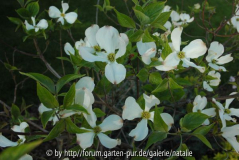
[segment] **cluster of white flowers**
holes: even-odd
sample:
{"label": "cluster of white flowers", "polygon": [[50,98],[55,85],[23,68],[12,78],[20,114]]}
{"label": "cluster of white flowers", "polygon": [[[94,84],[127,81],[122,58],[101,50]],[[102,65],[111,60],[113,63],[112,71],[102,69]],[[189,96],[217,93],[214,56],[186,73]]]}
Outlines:
{"label": "cluster of white flowers", "polygon": [[[66,12],[69,8],[69,7],[68,3],[63,3],[63,0],[62,3],[62,13],[59,9],[54,6],[50,6],[48,13],[50,18],[57,18],[57,22],[60,22],[63,26],[65,23],[65,19],[67,23],[72,24],[75,22],[78,16],[77,13],[73,12],[67,13]],[[32,23],[32,25],[27,22],[29,21],[25,20],[26,30],[33,30],[34,28],[35,32],[37,32],[41,29],[42,30],[44,30],[48,28],[48,24],[47,20],[43,19],[38,22],[38,24],[36,24],[36,20],[35,17],[31,17]]]}
{"label": "cluster of white flowers", "polygon": [[[236,119],[231,117],[234,116],[239,117],[239,109],[233,108],[229,108],[229,106],[235,98],[226,99],[225,106],[225,108],[221,103],[217,101],[214,98],[212,99],[215,104],[216,104],[219,109],[219,114],[222,124],[222,129],[221,127],[222,135],[233,147],[236,151],[238,154],[239,152],[239,144],[236,138],[236,135],[239,135],[239,124],[228,127],[227,126],[226,121],[231,121],[236,122]],[[237,94],[237,92],[234,92],[229,95],[232,95]]]}
{"label": "cluster of white flowers", "polygon": [[167,5],[166,5],[163,10],[162,13],[165,12],[167,12],[172,11],[171,12],[170,18],[171,16],[171,21],[172,22],[168,21],[164,24],[164,27],[168,29],[169,30],[171,30],[172,26],[172,23],[174,27],[180,26],[190,23],[194,20],[194,17],[190,17],[190,15],[186,13],[182,13],[180,14],[174,10],[171,11],[171,10],[171,7]]}

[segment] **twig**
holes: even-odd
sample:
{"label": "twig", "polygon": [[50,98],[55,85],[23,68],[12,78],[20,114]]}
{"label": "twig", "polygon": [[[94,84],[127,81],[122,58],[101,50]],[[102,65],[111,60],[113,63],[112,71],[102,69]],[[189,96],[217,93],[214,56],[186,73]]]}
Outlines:
{"label": "twig", "polygon": [[[97,6],[96,9],[96,20],[95,24],[98,24],[98,14],[99,10]],[[97,0],[97,5],[99,5],[100,1],[101,0]]]}
{"label": "twig", "polygon": [[1,129],[0,128],[0,132],[3,133],[15,135],[46,135],[49,133],[45,132],[27,132],[29,133],[23,132],[15,132],[11,130]]}
{"label": "twig", "polygon": [[[60,52],[61,58],[63,56],[62,45],[62,32],[60,29]],[[65,69],[63,60],[61,59],[62,68],[63,72],[63,75],[65,75]]]}

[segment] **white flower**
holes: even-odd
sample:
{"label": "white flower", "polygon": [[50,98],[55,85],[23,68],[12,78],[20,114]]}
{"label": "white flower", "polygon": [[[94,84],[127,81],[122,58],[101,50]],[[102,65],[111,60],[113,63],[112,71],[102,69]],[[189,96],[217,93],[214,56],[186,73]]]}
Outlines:
{"label": "white flower", "polygon": [[197,3],[195,4],[194,5],[195,10],[196,9],[200,9],[200,5],[201,4]]}
{"label": "white flower", "polygon": [[71,44],[67,42],[64,46],[64,50],[67,55],[72,55],[70,54],[74,55],[75,54],[75,50],[71,45]]}
{"label": "white flower", "polygon": [[171,30],[172,25],[170,21],[167,21],[164,25],[164,26],[167,30]]}
{"label": "white flower", "polygon": [[44,19],[40,20],[36,26],[36,24],[35,17],[31,17],[32,21],[33,24],[31,24],[33,25],[29,24],[27,20],[25,20],[26,29],[29,30],[35,29],[35,32],[37,32],[41,29],[45,29],[48,28],[48,22]]}
{"label": "white flower", "polygon": [[169,12],[171,8],[170,6],[166,5],[165,5],[163,10],[162,13],[165,12]]}
{"label": "white flower", "polygon": [[[18,135],[19,139],[18,142],[14,142],[8,139],[0,133],[0,147],[5,147],[18,146],[16,145],[24,143],[26,139],[25,136],[26,135]],[[15,132],[25,132],[25,128],[29,127],[27,126],[29,125],[25,122],[23,122],[19,125],[14,125],[11,129]]]}
{"label": "white flower", "polygon": [[[213,108],[203,109],[205,108],[207,104],[207,100],[206,97],[202,97],[199,95],[195,97],[193,104],[193,112],[199,112],[207,115],[213,117],[216,115],[215,108]],[[210,123],[208,119],[206,119],[203,124],[204,125],[209,125]]]}
{"label": "white flower", "polygon": [[[46,107],[41,103],[39,106],[38,110],[41,116],[44,112],[50,111],[54,110],[52,108],[48,108]],[[57,121],[58,123],[59,120],[56,114],[55,114],[51,117],[50,117],[48,121],[53,121],[53,125],[55,125]],[[57,113],[57,110],[56,111]]]}
{"label": "white flower", "polygon": [[179,27],[173,30],[171,36],[173,51],[172,53],[168,55],[164,61],[163,65],[166,66],[176,67],[182,59],[183,63],[183,66],[186,67],[190,66],[196,68],[201,72],[205,72],[205,68],[200,66],[198,66],[192,62],[190,62],[190,59],[193,58],[197,58],[205,54],[207,50],[207,48],[204,42],[200,39],[193,40],[192,42],[191,42],[181,50],[180,51],[181,40],[181,36],[183,28]]}
{"label": "white flower", "polygon": [[116,60],[117,59],[125,54],[126,50],[126,47],[128,43],[128,39],[127,35],[122,33],[120,35],[118,32],[114,27],[109,26],[105,26],[99,29],[98,25],[93,25],[86,30],[86,47],[81,47],[79,48],[79,52],[83,59],[89,62],[93,62],[97,61],[106,62],[107,64],[105,68],[105,75],[108,80],[112,83],[114,84],[118,84],[124,80],[126,75],[126,69],[122,64],[118,64]]}
{"label": "white flower", "polygon": [[[236,122],[236,119],[231,117],[232,116],[234,116],[239,117],[239,109],[234,108],[230,108],[229,110],[229,106],[231,103],[235,98],[226,99],[225,107],[223,107],[223,106],[220,102],[216,101],[213,97],[212,101],[218,106],[219,110],[219,115],[222,122],[222,128],[226,127],[226,120],[228,121],[230,120],[234,122]],[[237,92],[234,92],[229,95],[232,95],[237,94]]]}
{"label": "white flower", "polygon": [[[142,118],[142,119],[137,125],[135,129],[131,130],[131,133],[130,131],[129,136],[134,137],[135,142],[136,141],[140,141],[144,139],[147,136],[148,132],[148,128],[147,126],[148,120],[154,121],[154,111],[150,112],[151,107],[156,105],[160,104],[160,103],[159,99],[154,96],[155,95],[148,96],[145,94],[143,94],[143,96],[145,100],[145,108],[146,109],[142,110],[133,97],[128,97],[125,102],[123,109],[122,117],[123,119],[132,120],[136,118]],[[173,119],[169,114],[165,113],[161,113],[161,116],[162,118],[168,126],[168,130],[170,130],[173,123]]]}
{"label": "white flower", "polygon": [[221,129],[222,133],[222,136],[230,143],[237,153],[239,153],[239,144],[236,137],[237,136],[239,135],[239,124],[236,125],[228,127],[224,127]]}
{"label": "white flower", "polygon": [[220,43],[215,41],[210,44],[210,48],[208,50],[208,55],[206,57],[207,62],[209,63],[208,65],[212,68],[216,70],[221,70],[226,71],[226,69],[222,66],[219,65],[223,65],[223,64],[231,62],[233,59],[234,58],[230,56],[232,55],[230,54],[224,56],[220,56],[224,53],[224,46]]}
{"label": "white flower", "polygon": [[211,71],[207,74],[210,76],[216,78],[214,80],[204,81],[203,82],[203,88],[208,91],[211,92],[213,91],[213,88],[210,86],[218,86],[221,80],[220,81],[221,76],[219,72]]}
{"label": "white flower", "polygon": [[194,17],[190,18],[190,15],[185,13],[181,13],[180,16],[180,18],[182,22],[178,22],[179,25],[190,23],[194,20]]}
{"label": "white flower", "polygon": [[82,39],[80,41],[76,41],[75,43],[75,47],[78,51],[81,46],[86,46],[85,40],[84,42]]}
{"label": "white flower", "polygon": [[237,4],[236,6],[235,15],[231,18],[231,22],[233,26],[233,27],[237,29],[237,32],[239,32],[239,7]]}
{"label": "white flower", "polygon": [[78,16],[77,13],[73,12],[68,13],[64,13],[69,9],[69,7],[68,3],[63,3],[63,0],[62,3],[62,10],[63,10],[62,12],[57,8],[54,6],[50,6],[49,11],[49,16],[52,18],[58,18],[57,22],[61,22],[62,25],[64,25],[64,18],[69,24],[73,24],[76,20]]}
{"label": "white flower", "polygon": [[180,19],[180,16],[179,15],[176,11],[172,10],[171,15],[170,15],[172,23],[175,24],[176,24],[176,21],[177,23]]}
{"label": "white flower", "polygon": [[163,58],[161,56],[158,60],[162,63],[162,65],[156,66],[154,67],[158,70],[163,71],[167,71],[172,70],[177,68],[177,66],[168,66],[165,64],[165,60],[161,59]]}
{"label": "white flower", "polygon": [[156,53],[156,44],[153,42],[149,42],[143,43],[142,40],[136,43],[137,47],[138,50],[140,55],[142,56],[142,60],[145,64],[149,65],[152,61],[151,62],[151,58],[155,57]]}
{"label": "white flower", "polygon": [[[104,132],[117,130],[121,128],[123,125],[123,120],[117,115],[111,115],[106,118],[103,121],[100,125],[96,125],[96,120],[90,123],[89,123],[88,119],[86,119],[92,128],[93,129],[80,128],[83,129],[90,131],[85,133],[80,134],[76,134],[77,139],[77,143],[81,146],[81,148],[85,149],[89,147],[93,144],[93,142],[95,135],[97,135],[102,145],[106,147],[107,148],[113,148],[116,146],[121,144],[121,141],[118,139],[113,139],[107,136]],[[95,114],[94,112],[91,114]]]}

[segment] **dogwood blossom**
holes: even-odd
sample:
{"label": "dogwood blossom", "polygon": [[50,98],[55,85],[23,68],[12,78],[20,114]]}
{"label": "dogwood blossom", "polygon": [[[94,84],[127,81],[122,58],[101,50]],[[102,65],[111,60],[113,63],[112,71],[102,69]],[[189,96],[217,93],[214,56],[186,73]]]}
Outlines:
{"label": "dogwood blossom", "polygon": [[126,51],[126,47],[128,43],[128,39],[127,35],[122,33],[120,35],[118,32],[114,27],[109,26],[105,26],[99,29],[98,25],[93,25],[87,29],[85,33],[86,33],[87,40],[86,43],[86,47],[81,47],[79,48],[79,52],[83,59],[89,62],[93,62],[97,61],[106,62],[107,64],[105,67],[105,75],[108,80],[112,83],[114,84],[118,84],[124,80],[126,75],[126,69],[122,64],[118,64],[116,60],[120,57],[124,55]]}
{"label": "dogwood blossom", "polygon": [[153,42],[149,42],[143,43],[142,40],[136,43],[137,47],[138,50],[140,55],[142,56],[142,60],[145,64],[149,65],[152,61],[151,62],[151,58],[155,57],[156,53],[156,44]]}
{"label": "dogwood blossom", "polygon": [[[113,139],[107,136],[104,132],[117,130],[121,128],[123,125],[123,120],[117,115],[111,115],[106,118],[103,121],[100,125],[96,125],[96,119],[90,123],[89,123],[92,128],[93,129],[87,129],[83,127],[80,128],[88,131],[88,132],[80,134],[76,134],[77,139],[77,143],[81,146],[81,148],[85,149],[89,147],[93,144],[94,137],[97,135],[102,145],[106,147],[107,148],[113,148],[116,146],[121,144],[121,140],[119,139]],[[88,119],[86,117],[86,119],[88,123]],[[94,111],[93,114],[95,114]]]}
{"label": "dogwood blossom", "polygon": [[236,4],[235,15],[231,18],[231,22],[234,28],[238,30],[236,31],[239,32],[239,20],[238,22],[239,14],[239,8],[238,10],[239,6],[237,5]]}
{"label": "dogwood blossom", "polygon": [[[154,121],[154,111],[150,112],[151,107],[156,105],[160,104],[160,103],[159,99],[154,96],[155,95],[148,96],[145,94],[143,94],[143,95],[145,102],[145,108],[146,109],[142,110],[133,97],[128,97],[125,102],[123,109],[122,117],[123,119],[132,120],[136,118],[141,118],[141,120],[137,125],[135,129],[131,130],[131,133],[130,131],[129,136],[134,137],[135,142],[136,141],[140,141],[144,139],[147,136],[148,132],[148,128],[147,126],[148,120]],[[173,119],[169,114],[165,113],[161,113],[161,116],[162,118],[168,126],[168,130],[170,130],[173,123]]]}
{"label": "dogwood blossom", "polygon": [[[64,46],[64,50],[67,55],[71,55],[70,54],[74,55],[75,54],[75,50],[70,43],[67,42]],[[75,47],[78,51],[81,46],[86,46],[86,43],[81,39],[80,41],[76,41],[75,43]]]}
{"label": "dogwood blossom", "polygon": [[[193,112],[199,112],[207,115],[211,117],[214,117],[216,115],[215,108],[213,108],[203,109],[205,108],[207,104],[207,100],[206,97],[202,97],[199,95],[197,95],[194,100],[193,105]],[[209,125],[210,123],[208,119],[206,119],[203,123],[203,125]]]}
{"label": "dogwood blossom", "polygon": [[191,23],[194,19],[194,17],[191,18],[189,14],[185,13],[181,13],[180,16],[181,22],[178,22],[179,25],[188,24],[186,23]]}
{"label": "dogwood blossom", "polygon": [[215,78],[215,79],[207,81],[203,81],[203,88],[208,91],[211,92],[213,91],[213,88],[210,86],[218,86],[221,80],[220,77],[221,79],[221,74],[219,72],[211,71],[207,74],[210,76],[214,78]]}
{"label": "dogwood blossom", "polygon": [[40,20],[37,25],[36,22],[35,17],[31,17],[33,25],[32,23],[32,25],[27,22],[29,21],[25,20],[26,29],[29,30],[30,30],[34,29],[35,31],[36,32],[37,32],[41,29],[47,29],[48,27],[48,22],[44,19]]}
{"label": "dogwood blossom", "polygon": [[166,68],[167,66],[176,67],[182,59],[183,63],[183,66],[186,67],[190,66],[196,68],[201,72],[205,72],[205,68],[200,66],[198,66],[192,62],[190,62],[190,59],[193,58],[197,58],[205,54],[207,50],[207,48],[204,42],[200,39],[193,40],[192,42],[191,42],[181,50],[180,51],[181,40],[181,36],[183,28],[179,27],[173,30],[171,36],[172,44],[172,48],[173,52],[167,56],[163,64]]}
{"label": "dogwood blossom", "polygon": [[237,136],[239,135],[239,124],[236,125],[228,127],[224,127],[221,129],[222,133],[222,136],[230,143],[237,153],[239,153],[239,144],[236,137]]}
{"label": "dogwood blossom", "polygon": [[[7,147],[16,146],[25,142],[26,138],[25,139],[25,135],[18,135],[19,139],[17,142],[14,142],[8,139],[0,133],[0,147]],[[25,128],[29,127],[27,126],[29,125],[25,122],[21,122],[23,123],[20,123],[20,125],[14,125],[11,129],[15,132],[25,132]]]}
{"label": "dogwood blossom", "polygon": [[[226,99],[225,107],[223,107],[223,106],[220,102],[216,101],[213,97],[212,101],[218,106],[219,110],[219,115],[222,122],[222,128],[226,127],[226,120],[228,121],[232,120],[230,121],[236,122],[236,119],[231,117],[232,116],[234,116],[239,117],[239,109],[234,108],[230,108],[229,110],[229,106],[235,98]],[[233,95],[237,93],[238,92],[233,92],[229,95]]]}
{"label": "dogwood blossom", "polygon": [[88,123],[94,123],[94,122],[96,119],[96,117],[92,109],[92,104],[93,104],[95,100],[93,95],[92,92],[93,91],[95,86],[94,81],[91,77],[83,77],[76,83],[75,87],[76,91],[75,94],[75,99],[74,103],[82,106],[87,110],[88,114],[82,112],[70,110],[62,110],[64,111],[60,112],[60,116],[61,118],[65,118],[75,114],[79,114],[77,115],[83,114],[83,115],[88,121]]}
{"label": "dogwood blossom", "polygon": [[201,7],[199,3],[195,3],[197,4],[194,4],[194,8],[196,9],[200,9],[200,7]]}
{"label": "dogwood blossom", "polygon": [[69,8],[69,7],[68,3],[63,3],[63,0],[62,2],[62,12],[57,8],[54,6],[50,6],[49,11],[49,16],[52,18],[58,18],[57,22],[61,22],[62,25],[64,25],[64,20],[66,20],[69,24],[73,24],[76,20],[78,16],[77,13],[73,12],[67,13],[66,12]]}
{"label": "dogwood blossom", "polygon": [[[50,111],[54,110],[52,108],[48,108],[41,103],[39,106],[38,110],[41,116],[44,112]],[[55,125],[57,121],[58,123],[59,120],[56,114],[55,114],[51,117],[50,117],[48,121],[53,121],[53,125]],[[56,111],[57,113],[57,110]]]}
{"label": "dogwood blossom", "polygon": [[216,41],[215,41],[210,44],[210,48],[208,50],[208,55],[206,57],[207,62],[209,63],[208,65],[212,68],[216,70],[221,70],[226,71],[225,67],[221,66],[219,66],[230,62],[233,60],[233,57],[231,57],[231,54],[228,54],[224,56],[220,56],[224,53],[224,46],[220,43]]}

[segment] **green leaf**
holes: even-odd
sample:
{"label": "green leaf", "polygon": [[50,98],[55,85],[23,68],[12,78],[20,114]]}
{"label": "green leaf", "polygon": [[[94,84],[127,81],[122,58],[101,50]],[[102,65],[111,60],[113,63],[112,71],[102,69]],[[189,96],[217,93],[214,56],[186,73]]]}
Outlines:
{"label": "green leaf", "polygon": [[155,41],[150,34],[147,28],[144,32],[142,39],[142,41],[143,43],[148,42],[154,42]]}
{"label": "green leaf", "polygon": [[147,144],[144,150],[146,150],[153,144],[163,140],[163,139],[167,138],[167,133],[163,132],[152,132],[149,137],[147,143]]}
{"label": "green leaf", "polygon": [[17,70],[18,70],[18,68],[7,63],[4,63],[4,65],[6,68],[7,69],[12,71]]}
{"label": "green leaf", "polygon": [[163,64],[161,63],[163,62],[161,62],[157,60],[155,61],[153,61],[147,66],[151,68],[152,67],[158,66]]}
{"label": "green leaf", "polygon": [[147,24],[150,20],[150,18],[140,11],[135,8],[133,8],[135,14],[138,20],[139,20],[141,24]]}
{"label": "green leaf", "polygon": [[172,50],[168,43],[167,42],[164,46],[164,50],[163,48],[161,56],[163,59],[164,61],[168,55],[172,53]]}
{"label": "green leaf", "polygon": [[97,5],[93,5],[96,7],[102,12],[105,10],[101,7],[103,6]]}
{"label": "green leaf", "polygon": [[168,132],[168,127],[166,123],[164,121],[161,116],[161,114],[160,110],[157,109],[157,106],[155,106],[154,122],[154,128],[156,131],[167,132]]}
{"label": "green leaf", "polygon": [[56,110],[52,110],[48,111],[43,112],[42,116],[41,114],[41,120],[43,127],[44,128],[45,128],[50,118],[54,115],[55,111]]}
{"label": "green leaf", "polygon": [[144,31],[142,30],[137,30],[137,31],[130,36],[129,35],[129,40],[132,42],[136,42],[140,41],[144,33]]}
{"label": "green leaf", "polygon": [[139,1],[137,0],[131,0],[136,4],[134,5],[139,5]]}
{"label": "green leaf", "polygon": [[202,136],[204,135],[198,134],[192,134],[199,139],[207,146],[211,149],[213,150],[213,149],[210,143],[206,138],[207,137]]}
{"label": "green leaf", "polygon": [[142,82],[146,82],[148,78],[149,73],[147,69],[143,68],[144,69],[141,69],[137,75],[137,76]]}
{"label": "green leaf", "polygon": [[183,131],[187,131],[185,132],[190,131],[198,127],[208,118],[210,118],[206,115],[201,113],[196,112],[192,112],[192,113],[187,114],[180,120],[180,124],[182,128],[182,131],[185,127],[186,130]]}
{"label": "green leaf", "polygon": [[53,81],[48,77],[42,74],[36,73],[26,73],[20,72],[20,74],[27,76],[37,81],[38,82],[39,82],[49,90],[50,92],[55,93],[55,86]]}
{"label": "green leaf", "polygon": [[56,92],[58,93],[64,85],[71,81],[82,77],[86,75],[72,74],[68,74],[70,75],[65,75],[65,76],[59,79],[56,85]]}
{"label": "green leaf", "polygon": [[150,16],[151,21],[153,21],[162,11],[164,7],[164,3],[166,2],[155,2],[157,3],[152,3],[146,6],[144,9],[145,12],[144,12],[149,18]]}
{"label": "green leaf", "polygon": [[21,6],[22,7],[24,7],[24,0],[17,0]]}
{"label": "green leaf", "polygon": [[30,19],[31,15],[28,10],[24,8],[19,8],[21,9],[16,10],[17,13],[21,18],[26,19]]}
{"label": "green leaf", "polygon": [[155,84],[158,85],[163,81],[160,73],[158,72],[155,72],[151,73],[149,77],[149,81],[151,84]]}
{"label": "green leaf", "polygon": [[158,26],[163,26],[168,20],[171,14],[171,10],[170,12],[165,12],[160,14],[151,24],[151,26],[158,28]]}
{"label": "green leaf", "polygon": [[127,28],[136,28],[135,23],[133,20],[134,19],[132,19],[128,16],[119,12],[115,9],[114,10],[117,15],[117,18],[120,25]]}
{"label": "green leaf", "polygon": [[206,80],[208,81],[218,79],[215,77],[213,77],[209,75],[207,75],[205,79]]}
{"label": "green leaf", "polygon": [[104,95],[109,93],[112,88],[112,85],[110,81],[109,83],[109,81],[104,75],[99,82],[97,84],[94,90],[95,93],[100,96],[104,96]]}
{"label": "green leaf", "polygon": [[163,82],[159,84],[157,88],[153,91],[151,92],[153,93],[162,92],[168,89],[168,84],[169,86],[168,79],[165,79],[162,81]]}
{"label": "green leaf", "polygon": [[76,104],[66,107],[67,110],[71,110],[77,112],[83,112],[87,114],[89,114],[87,110],[82,106],[78,104]]}
{"label": "green leaf", "polygon": [[51,140],[55,138],[61,133],[65,130],[66,124],[65,126],[65,121],[63,120],[59,120],[61,121],[57,122],[53,129],[52,129],[48,135],[44,140],[44,142]]}
{"label": "green leaf", "polygon": [[14,119],[18,119],[18,118],[21,114],[19,107],[14,104],[12,104],[11,111],[11,113]]}
{"label": "green leaf", "polygon": [[39,6],[38,1],[30,3],[29,3],[26,8],[29,12],[31,15],[31,16],[35,17],[39,12]]}
{"label": "green leaf", "polygon": [[70,88],[69,90],[64,98],[63,104],[64,108],[68,107],[69,106],[73,103],[75,96],[75,82]]}
{"label": "green leaf", "polygon": [[40,100],[43,104],[45,107],[50,108],[57,108],[59,106],[58,102],[55,98],[48,90],[43,87],[37,82],[37,94]]}
{"label": "green leaf", "polygon": [[4,150],[3,151],[0,155],[0,160],[17,160],[19,159],[26,154],[30,152],[35,148],[41,144],[42,142],[42,140],[38,140],[30,143],[26,143],[18,146],[12,147],[10,147]]}
{"label": "green leaf", "polygon": [[86,130],[80,128],[74,124],[70,118],[66,118],[65,121],[66,128],[67,132],[74,134],[77,133],[85,133],[90,131]]}
{"label": "green leaf", "polygon": [[214,124],[213,122],[213,124],[206,126],[202,126],[196,129],[193,133],[194,134],[198,134],[205,135],[213,128]]}
{"label": "green leaf", "polygon": [[13,23],[19,25],[23,24],[22,23],[21,19],[13,17],[8,17],[9,20]]}
{"label": "green leaf", "polygon": [[93,110],[97,117],[102,117],[106,115],[102,110],[98,108],[94,108]]}
{"label": "green leaf", "polygon": [[170,89],[179,89],[183,88],[183,87],[179,85],[171,78],[169,78],[169,85]]}

